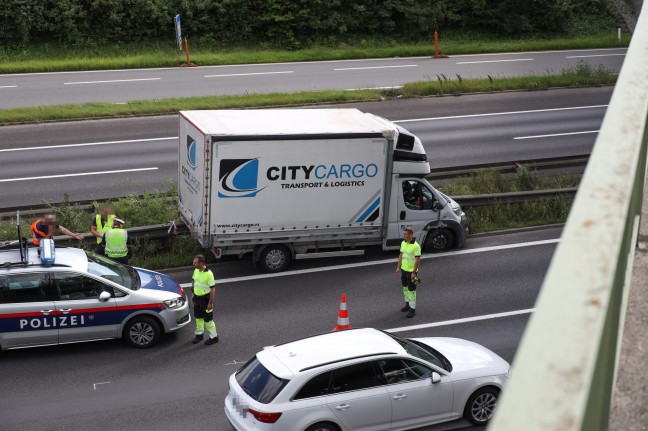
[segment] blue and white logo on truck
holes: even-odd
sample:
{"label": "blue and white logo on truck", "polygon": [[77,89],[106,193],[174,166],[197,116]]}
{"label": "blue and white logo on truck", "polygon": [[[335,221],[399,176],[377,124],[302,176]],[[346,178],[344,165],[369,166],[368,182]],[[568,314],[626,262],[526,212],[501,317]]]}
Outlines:
{"label": "blue and white logo on truck", "polygon": [[220,161],[219,179],[220,183],[220,189],[217,194],[221,198],[246,198],[253,197],[264,188],[258,189],[258,181],[259,161],[256,159],[224,159]]}
{"label": "blue and white logo on truck", "polygon": [[195,171],[196,167],[196,146],[197,148],[196,142],[191,136],[187,135],[186,143],[187,147],[187,162],[190,167]]}

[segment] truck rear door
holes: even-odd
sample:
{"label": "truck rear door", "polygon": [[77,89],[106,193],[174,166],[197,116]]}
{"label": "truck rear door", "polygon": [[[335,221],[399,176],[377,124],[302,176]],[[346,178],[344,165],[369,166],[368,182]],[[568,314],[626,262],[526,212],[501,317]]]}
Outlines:
{"label": "truck rear door", "polygon": [[201,131],[190,122],[190,120],[181,115],[179,130],[179,173],[178,186],[179,212],[185,223],[190,230],[193,237],[206,247],[204,235],[207,221],[203,219],[203,211],[205,204],[204,190],[207,179],[205,175],[205,137]]}

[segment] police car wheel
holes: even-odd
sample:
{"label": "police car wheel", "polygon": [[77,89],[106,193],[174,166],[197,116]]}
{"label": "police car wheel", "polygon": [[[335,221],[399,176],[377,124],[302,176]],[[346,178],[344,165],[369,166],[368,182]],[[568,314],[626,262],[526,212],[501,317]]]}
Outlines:
{"label": "police car wheel", "polygon": [[152,346],[157,343],[161,335],[160,325],[153,318],[143,316],[139,317],[136,317],[129,321],[125,327],[123,335],[127,343],[132,346],[138,348],[147,348]]}
{"label": "police car wheel", "polygon": [[452,248],[454,243],[454,239],[452,233],[448,229],[442,228],[440,229],[435,229],[431,231],[428,234],[425,241],[425,251],[435,253],[448,251]]}

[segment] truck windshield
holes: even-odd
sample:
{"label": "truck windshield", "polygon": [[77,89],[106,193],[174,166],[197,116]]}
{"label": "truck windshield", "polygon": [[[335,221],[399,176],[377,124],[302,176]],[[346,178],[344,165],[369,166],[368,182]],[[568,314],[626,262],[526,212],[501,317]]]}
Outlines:
{"label": "truck windshield", "polygon": [[140,278],[136,271],[130,266],[124,265],[102,256],[86,251],[86,253],[88,260],[88,273],[101,277],[116,283],[131,290],[138,290],[140,287]]}

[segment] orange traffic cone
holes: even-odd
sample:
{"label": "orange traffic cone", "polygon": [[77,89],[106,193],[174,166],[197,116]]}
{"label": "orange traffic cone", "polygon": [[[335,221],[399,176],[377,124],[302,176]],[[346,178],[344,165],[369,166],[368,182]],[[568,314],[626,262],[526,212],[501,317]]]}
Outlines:
{"label": "orange traffic cone", "polygon": [[342,294],[341,302],[338,314],[338,317],[336,327],[332,331],[351,329],[347,308],[346,299],[346,295]]}

